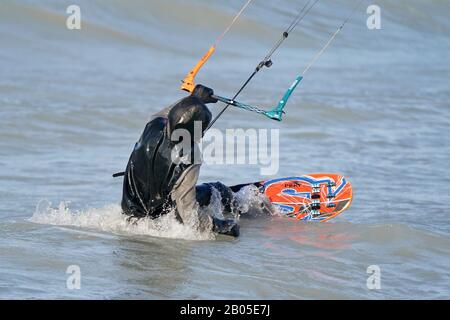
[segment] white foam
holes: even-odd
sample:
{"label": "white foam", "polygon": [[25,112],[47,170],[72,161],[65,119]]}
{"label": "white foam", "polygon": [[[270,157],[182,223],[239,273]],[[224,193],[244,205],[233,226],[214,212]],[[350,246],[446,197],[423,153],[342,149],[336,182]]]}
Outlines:
{"label": "white foam", "polygon": [[[173,211],[156,219],[144,218],[137,220],[129,221],[127,216],[123,214],[120,205],[116,204],[107,205],[101,208],[91,208],[83,211],[79,210],[71,210],[69,207],[70,202],[60,202],[58,208],[53,208],[51,202],[45,200],[41,200],[36,207],[35,214],[28,220],[35,223],[62,226],[69,226],[88,229],[93,229],[123,235],[146,235],[154,237],[160,237],[193,240],[212,240],[216,237],[211,231],[199,230],[198,213],[191,215],[197,219],[184,224],[180,223],[176,218]],[[237,210],[244,214],[259,214],[268,212],[267,199],[255,186],[248,186],[243,188],[234,195],[236,202]],[[210,205],[202,210],[202,214],[206,213],[217,218],[224,218],[222,212],[224,208],[221,202],[221,197],[219,191],[213,189]],[[240,216],[233,216],[238,220]]]}
{"label": "white foam", "polygon": [[257,187],[253,185],[249,185],[244,187],[234,194],[235,197],[237,208],[241,213],[254,214],[266,214],[277,215],[277,213],[274,209],[267,197],[259,191]]}
{"label": "white foam", "polygon": [[177,221],[173,212],[162,216],[156,219],[145,218],[132,222],[127,221],[127,217],[122,212],[120,205],[116,204],[111,204],[101,208],[93,208],[83,211],[73,210],[69,209],[69,203],[65,202],[61,202],[57,208],[52,208],[51,203],[46,200],[41,200],[38,204],[35,212],[29,220],[34,223],[64,226],[70,226],[82,228],[93,229],[124,235],[146,235],[154,237],[159,237],[183,239],[194,240],[211,240],[215,238],[213,232],[201,231],[190,225],[181,224]]}

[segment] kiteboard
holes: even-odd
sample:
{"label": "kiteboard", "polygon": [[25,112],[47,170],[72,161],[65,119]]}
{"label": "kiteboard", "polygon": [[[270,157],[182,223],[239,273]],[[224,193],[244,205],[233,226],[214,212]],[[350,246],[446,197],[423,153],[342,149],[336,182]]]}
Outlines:
{"label": "kiteboard", "polygon": [[337,216],[349,208],[352,202],[353,194],[352,185],[343,175],[331,173],[314,173],[305,175],[261,181],[253,183],[243,184],[230,187],[235,193],[246,186],[253,185],[257,187],[259,192],[265,195],[275,210],[282,215],[298,220],[309,221],[327,221]]}

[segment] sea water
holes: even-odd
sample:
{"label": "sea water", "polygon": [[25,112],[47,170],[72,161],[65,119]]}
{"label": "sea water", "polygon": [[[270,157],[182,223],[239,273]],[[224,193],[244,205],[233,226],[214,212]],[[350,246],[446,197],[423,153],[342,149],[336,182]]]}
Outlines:
{"label": "sea water", "polygon": [[[283,122],[276,122],[246,111],[229,108],[216,124],[214,128],[279,129],[279,171],[271,177],[291,176],[314,172],[338,172],[345,175],[354,186],[354,202],[349,210],[327,223],[307,223],[269,215],[241,216],[241,236],[236,240],[198,232],[176,222],[172,215],[129,225],[120,212],[122,178],[113,179],[110,174],[123,170],[133,147],[151,114],[185,96],[178,88],[183,77],[229,23],[244,1],[124,1],[114,0],[76,1],[81,11],[81,30],[68,30],[66,25],[68,1],[2,0],[0,10],[0,298],[119,299],[209,298],[222,299],[335,299],[450,298],[449,175],[450,141],[450,40],[449,3],[445,1],[380,1],[381,29],[370,30],[367,26],[366,2],[310,71],[289,100]],[[198,75],[197,81],[213,88],[217,94],[231,97],[282,33],[304,1],[254,1]],[[274,66],[261,72],[240,96],[239,101],[271,109],[352,9],[354,1],[320,1],[273,57]],[[259,165],[205,164],[201,171],[200,182],[217,181],[230,185],[272,178],[260,174]],[[67,284],[72,270],[79,270],[80,282],[76,289]],[[251,194],[241,198],[244,204],[255,200]],[[222,105],[218,104],[209,106],[215,115]],[[370,282],[377,275],[379,282]]]}

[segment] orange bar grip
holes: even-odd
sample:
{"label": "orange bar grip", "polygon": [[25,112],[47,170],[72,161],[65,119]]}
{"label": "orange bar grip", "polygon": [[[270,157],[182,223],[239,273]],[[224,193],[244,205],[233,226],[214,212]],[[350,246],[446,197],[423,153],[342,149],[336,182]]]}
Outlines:
{"label": "orange bar grip", "polygon": [[206,53],[191,70],[186,76],[184,80],[182,82],[181,89],[186,91],[191,92],[194,90],[195,86],[195,77],[201,68],[215,51],[216,47],[215,45],[212,45]]}

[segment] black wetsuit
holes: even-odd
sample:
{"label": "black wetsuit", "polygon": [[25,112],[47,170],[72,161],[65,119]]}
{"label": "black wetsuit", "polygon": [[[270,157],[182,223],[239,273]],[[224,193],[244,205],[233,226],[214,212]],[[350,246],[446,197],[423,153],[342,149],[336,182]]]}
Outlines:
{"label": "black wetsuit", "polygon": [[[125,173],[123,187],[122,208],[124,213],[130,216],[139,218],[148,216],[155,218],[175,209],[179,220],[184,223],[191,218],[190,216],[197,206],[209,205],[213,188],[217,189],[220,193],[225,210],[230,210],[233,194],[231,189],[218,182],[196,186],[200,164],[193,162],[195,154],[198,150],[195,131],[195,122],[200,123],[201,132],[200,139],[211,120],[211,114],[205,104],[218,101],[211,98],[213,91],[208,88],[198,85],[192,94],[157,114],[153,118],[146,126],[130,157]],[[184,163],[179,161],[183,154],[174,151],[178,141],[171,141],[172,133],[178,129],[183,129],[189,131],[191,139],[190,162]],[[217,232],[237,236],[239,232],[238,225],[232,220],[222,220],[210,217],[210,228]]]}

